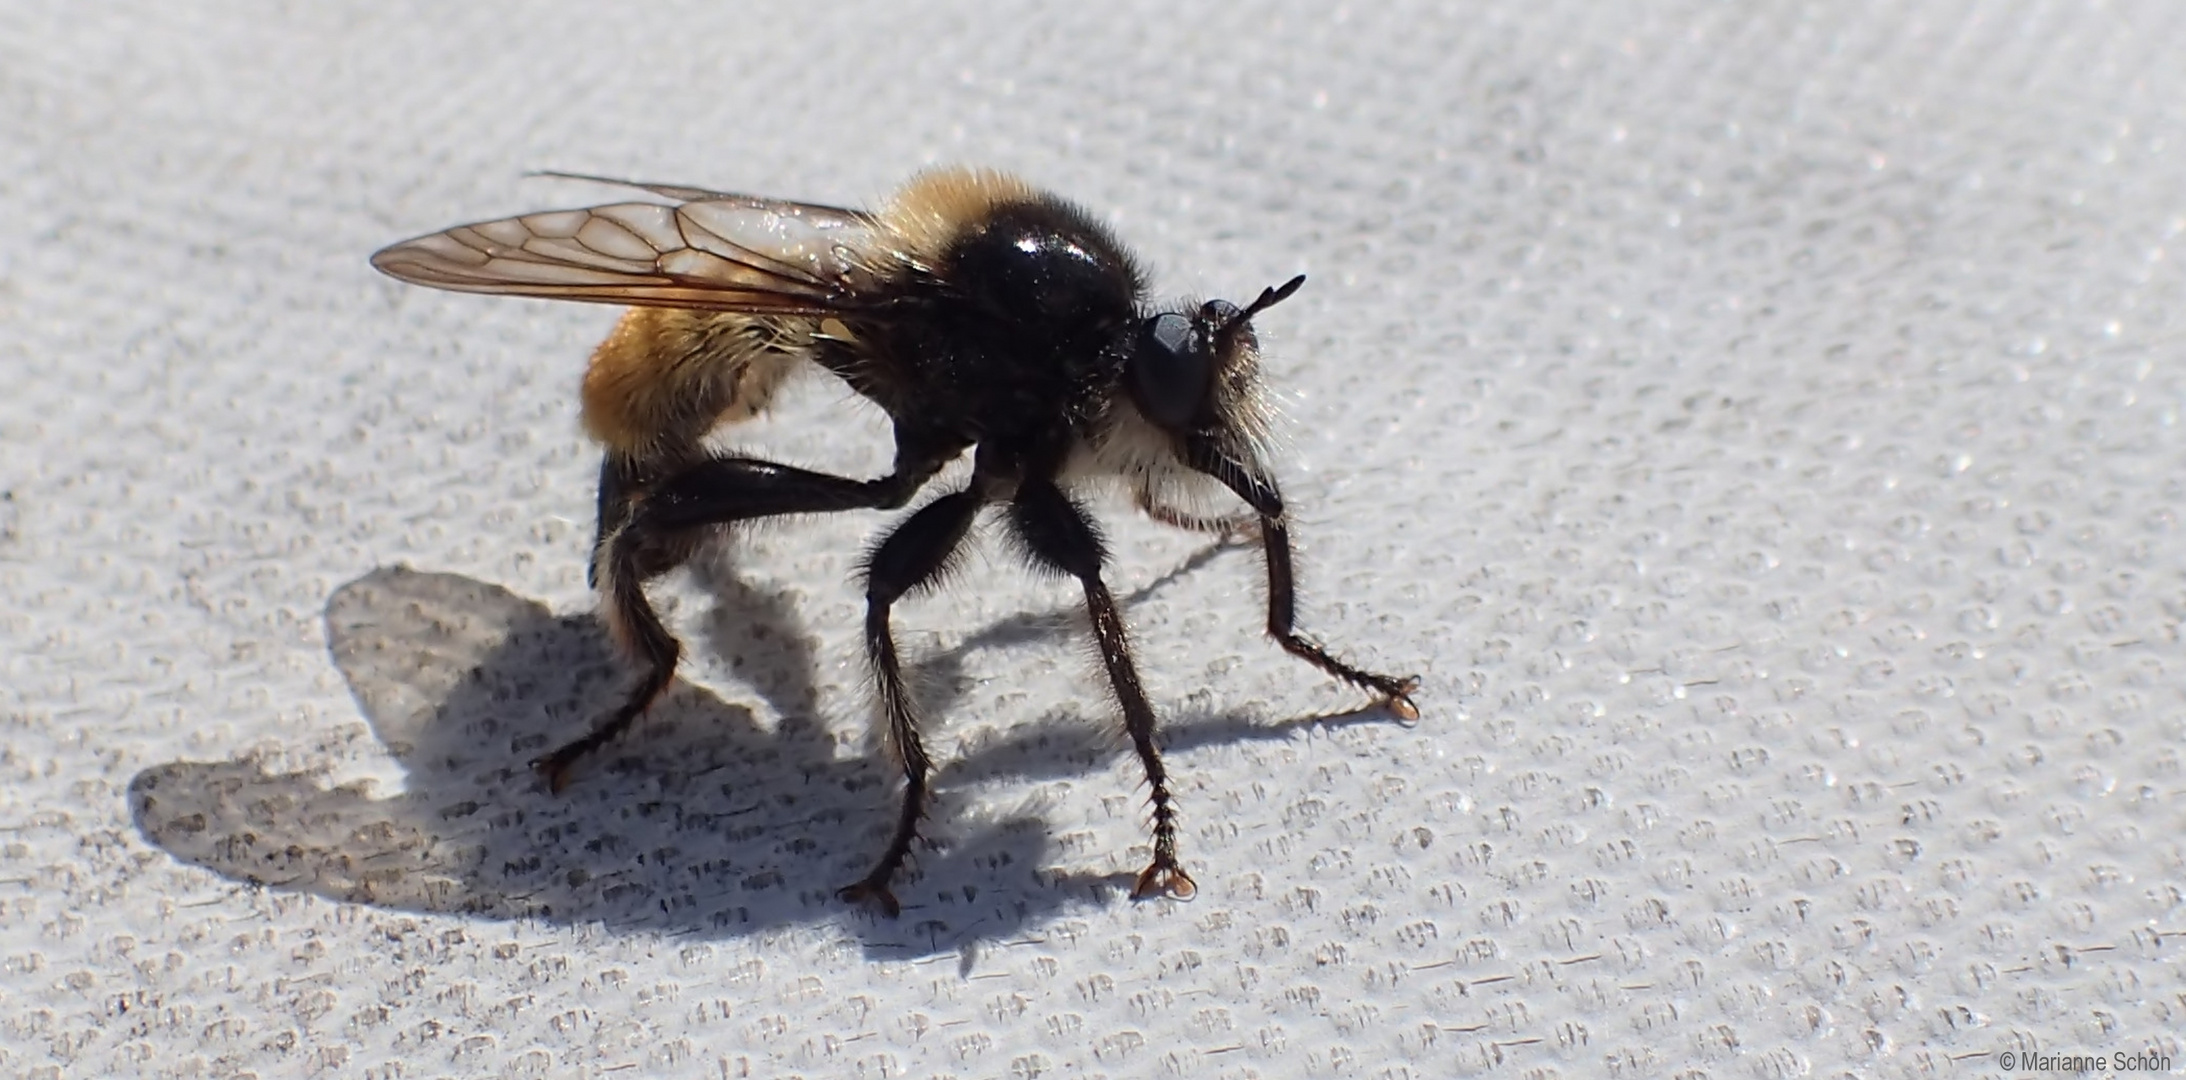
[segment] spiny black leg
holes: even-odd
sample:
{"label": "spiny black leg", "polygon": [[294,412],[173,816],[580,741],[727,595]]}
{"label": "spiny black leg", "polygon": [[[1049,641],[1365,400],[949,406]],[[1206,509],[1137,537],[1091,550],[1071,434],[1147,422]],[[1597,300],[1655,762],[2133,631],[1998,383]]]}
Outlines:
{"label": "spiny black leg", "polygon": [[1296,632],[1294,578],[1287,529],[1281,517],[1262,516],[1261,531],[1267,565],[1269,596],[1267,631],[1286,651],[1310,662],[1330,675],[1382,695],[1389,710],[1405,721],[1418,720],[1419,712],[1409,697],[1419,686],[1417,677],[1394,677],[1366,671],[1335,658],[1323,646]]}
{"label": "spiny black leg", "polygon": [[[662,463],[643,464],[627,456],[610,452],[603,455],[597,498],[597,533],[587,572],[587,585],[599,589],[602,560],[607,557],[607,541],[630,523],[640,501],[654,483],[687,467],[689,462],[664,468]],[[695,552],[703,537],[699,532],[671,533],[655,531],[631,558],[640,578],[649,579],[682,564]]]}
{"label": "spiny black leg", "polygon": [[673,567],[693,546],[698,528],[775,515],[898,506],[939,467],[939,462],[914,458],[909,467],[877,480],[860,481],[749,458],[723,457],[700,462],[657,484],[644,487],[612,461],[603,466],[602,525],[616,524],[601,540],[592,571],[608,628],[620,647],[641,665],[641,680],[621,706],[583,736],[534,761],[555,793],[565,787],[572,764],[620,735],[670,685],[681,650],[644,594],[644,581]]}
{"label": "spiny black leg", "polygon": [[1092,625],[1110,681],[1124,714],[1127,732],[1147,774],[1151,794],[1153,851],[1149,865],[1137,876],[1132,894],[1134,900],[1165,893],[1181,901],[1196,896],[1196,883],[1179,865],[1176,847],[1176,813],[1166,771],[1155,740],[1155,716],[1141,686],[1129,650],[1127,631],[1112,597],[1097,576],[1082,579]]}
{"label": "spiny black leg", "polygon": [[[706,466],[706,456],[697,450],[660,450],[645,460],[611,451],[603,455],[597,494],[597,530],[587,578],[588,585],[597,588],[601,560],[607,557],[608,541],[632,521],[639,503],[663,481],[673,480],[692,468]],[[857,505],[885,509],[900,507],[947,462],[958,456],[967,444],[955,436],[898,424],[895,428],[896,451],[894,467],[888,476],[868,483],[878,500]],[[650,578],[682,564],[695,550],[701,537],[693,532],[680,534],[654,526],[643,539],[647,548],[638,560],[643,577]],[[770,464],[750,459],[720,458],[729,461],[743,460],[760,467]],[[744,514],[729,521],[764,514]]]}
{"label": "spiny black leg", "polygon": [[1257,520],[1253,515],[1242,514],[1207,516],[1182,510],[1159,501],[1148,487],[1140,486],[1134,490],[1135,507],[1156,522],[1175,528],[1218,536],[1226,541],[1233,538],[1258,539]]}
{"label": "spiny black leg", "polygon": [[1267,633],[1289,652],[1313,664],[1326,673],[1382,696],[1388,708],[1403,720],[1418,720],[1418,710],[1409,697],[1419,686],[1418,677],[1395,677],[1366,671],[1335,658],[1324,647],[1295,631],[1295,578],[1282,498],[1272,480],[1253,471],[1205,440],[1195,440],[1187,444],[1187,460],[1193,467],[1214,477],[1247,502],[1258,513],[1268,579]]}
{"label": "spiny black leg", "polygon": [[889,623],[892,604],[906,594],[933,584],[948,566],[983,501],[977,491],[967,490],[937,499],[909,517],[871,553],[867,564],[868,598],[866,640],[891,741],[907,782],[897,824],[886,851],[865,877],[839,891],[840,898],[848,902],[872,901],[890,918],[900,914],[900,906],[889,885],[915,842],[928,791],[931,763],[921,741],[915,708],[905,687]]}
{"label": "spiny black leg", "polygon": [[593,550],[587,569],[587,585],[597,590],[601,560],[606,552],[608,539],[628,524],[633,494],[639,485],[634,464],[621,454],[603,454],[597,491],[596,519],[597,525]]}
{"label": "spiny black leg", "polygon": [[1114,601],[1099,575],[1107,554],[1101,536],[1083,511],[1050,482],[1038,481],[1022,485],[1011,507],[1012,525],[1035,566],[1077,577],[1083,586],[1094,633],[1109,680],[1124,717],[1126,729],[1146,771],[1151,791],[1153,859],[1137,878],[1132,895],[1135,899],[1162,893],[1187,900],[1196,894],[1196,885],[1178,863],[1176,851],[1176,813],[1166,771],[1155,740],[1156,719],[1132,661],[1126,628]]}
{"label": "spiny black leg", "polygon": [[630,565],[639,556],[634,543],[622,542],[619,533],[598,581],[604,613],[611,633],[624,652],[637,660],[643,670],[638,684],[620,707],[583,736],[561,746],[531,763],[546,778],[551,792],[558,794],[566,787],[574,763],[615,738],[647,710],[672,681],[681,647],[659,618],[643,591],[644,577]]}

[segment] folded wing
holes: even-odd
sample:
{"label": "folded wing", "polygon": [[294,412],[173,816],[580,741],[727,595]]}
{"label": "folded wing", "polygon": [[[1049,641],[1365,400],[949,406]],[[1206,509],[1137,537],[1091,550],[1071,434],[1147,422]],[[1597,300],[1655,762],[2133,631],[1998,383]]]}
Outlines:
{"label": "folded wing", "polygon": [[457,227],[391,245],[372,256],[374,267],[400,280],[449,290],[696,310],[815,314],[856,310],[864,305],[857,285],[867,271],[876,238],[871,217],[856,211],[667,185],[632,185],[671,198],[698,196],[674,205],[632,202],[581,209],[543,212]]}

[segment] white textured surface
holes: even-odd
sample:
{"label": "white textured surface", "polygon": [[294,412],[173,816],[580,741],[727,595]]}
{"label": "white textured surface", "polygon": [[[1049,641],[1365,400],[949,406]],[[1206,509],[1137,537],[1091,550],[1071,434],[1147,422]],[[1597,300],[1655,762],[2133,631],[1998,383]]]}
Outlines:
{"label": "white textured surface", "polygon": [[[2186,10],[2173,3],[1497,3],[1010,14],[973,6],[683,4],[612,17],[587,4],[11,3],[0,9],[0,871],[0,1077],[184,1076],[1259,1077],[1987,1075],[1999,1050],[2158,1050],[2186,1063],[2186,544],[2185,342]],[[520,764],[589,721],[619,687],[581,583],[593,460],[573,425],[573,380],[608,310],[433,294],[376,278],[363,259],[379,243],[459,221],[597,197],[522,171],[571,168],[855,203],[937,159],[1004,165],[1108,213],[1170,291],[1241,297],[1302,268],[1309,287],[1262,323],[1290,414],[1311,629],[1373,665],[1425,674],[1420,725],[1311,723],[1358,700],[1259,640],[1254,562],[1110,513],[1145,668],[1173,734],[1197,903],[1127,903],[1118,880],[1142,862],[1140,787],[1056,588],[1031,584],[1000,554],[973,565],[991,584],[916,603],[901,620],[933,698],[944,793],[899,923],[844,910],[828,896],[878,851],[892,795],[866,744],[854,556],[880,514],[762,530],[719,572],[663,590],[697,653],[673,702],[556,800]],[[785,459],[866,471],[884,454],[878,420],[817,379],[762,438]]]}

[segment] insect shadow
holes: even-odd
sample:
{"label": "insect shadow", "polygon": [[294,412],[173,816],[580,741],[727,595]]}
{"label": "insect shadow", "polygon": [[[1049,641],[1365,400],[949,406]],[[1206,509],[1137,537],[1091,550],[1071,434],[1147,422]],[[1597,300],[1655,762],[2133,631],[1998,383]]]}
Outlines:
{"label": "insect shadow", "polygon": [[[556,616],[543,605],[468,576],[380,568],[335,590],[325,610],[330,652],[376,738],[408,771],[402,793],[384,794],[368,783],[328,785],[324,769],[289,771],[264,755],[153,766],[135,775],[128,790],[137,827],[154,846],[236,882],[395,910],[628,928],[677,936],[724,937],[846,915],[833,890],[862,871],[888,821],[894,771],[878,756],[838,753],[836,738],[813,720],[815,656],[786,596],[755,590],[719,567],[699,575],[718,600],[705,638],[784,720],[769,730],[750,709],[679,681],[637,729],[589,763],[580,783],[553,797],[527,762],[597,717],[627,677],[594,616]],[[944,767],[929,832],[941,845],[920,852],[901,921],[851,919],[869,952],[899,956],[945,952],[1011,936],[1069,906],[1116,902],[1129,888],[1132,875],[1058,871],[1046,821],[1024,812],[966,827],[960,786],[993,777],[1077,774],[1120,751],[1104,707],[1026,724]],[[1084,634],[1064,612],[1005,618],[919,666],[916,681],[939,717],[953,701],[963,659],[973,650],[1014,647]],[[1325,716],[1269,724],[1235,716],[1193,716],[1168,728],[1172,747],[1285,737]],[[1125,599],[1139,600],[1217,555],[1218,545]],[[359,725],[313,756],[343,757],[340,741],[365,738]]]}

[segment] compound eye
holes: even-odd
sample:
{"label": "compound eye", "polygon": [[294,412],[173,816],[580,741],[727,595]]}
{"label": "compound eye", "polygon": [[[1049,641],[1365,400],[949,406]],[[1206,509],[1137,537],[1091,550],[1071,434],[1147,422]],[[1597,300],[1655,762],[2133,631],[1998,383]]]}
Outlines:
{"label": "compound eye", "polygon": [[1142,412],[1158,424],[1173,429],[1183,429],[1198,414],[1206,396],[1211,372],[1211,350],[1203,332],[1187,316],[1165,312],[1144,322],[1141,342],[1131,362],[1134,396]]}

